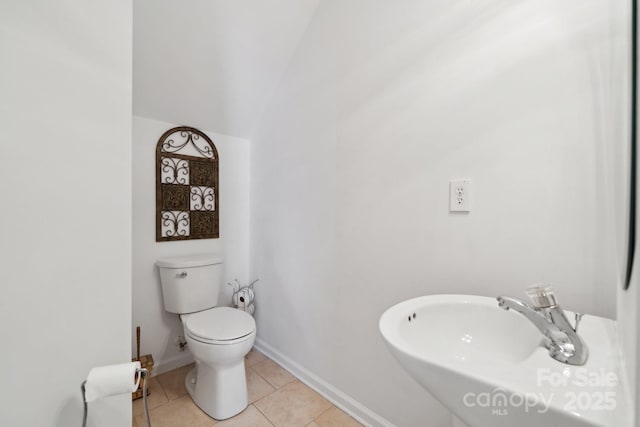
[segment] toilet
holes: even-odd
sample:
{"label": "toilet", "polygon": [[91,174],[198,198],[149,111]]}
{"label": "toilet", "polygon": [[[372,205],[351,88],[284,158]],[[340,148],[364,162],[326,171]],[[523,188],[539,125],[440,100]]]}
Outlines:
{"label": "toilet", "polygon": [[215,255],[196,255],[198,256],[176,257],[159,259],[156,264],[159,267],[165,310],[179,315],[182,322],[186,340],[196,362],[196,366],[187,374],[185,382],[187,391],[197,406],[213,418],[220,420],[229,418],[243,411],[247,406],[247,389],[244,362],[244,357],[253,346],[256,334],[256,325],[252,316],[244,311],[228,307],[217,307],[221,280],[222,258]]}

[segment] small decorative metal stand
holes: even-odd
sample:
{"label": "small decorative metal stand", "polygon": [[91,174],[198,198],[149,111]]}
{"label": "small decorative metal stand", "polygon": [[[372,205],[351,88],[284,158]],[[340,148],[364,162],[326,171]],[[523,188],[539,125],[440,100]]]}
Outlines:
{"label": "small decorative metal stand", "polygon": [[[147,354],[142,356],[140,354],[140,328],[139,325],[136,329],[137,353],[136,352],[137,357],[131,360],[134,362],[138,360],[141,364],[141,368],[147,369],[149,377],[150,376],[154,366],[154,362],[153,358],[151,354]],[[132,393],[132,399],[135,400],[143,397],[143,387],[146,387],[146,394],[150,395],[151,392],[150,387],[150,381],[141,381],[137,390]]]}
{"label": "small decorative metal stand", "polygon": [[255,295],[253,289],[254,284],[260,279],[256,279],[246,286],[242,286],[238,279],[235,279],[235,284],[229,282],[228,285],[232,287],[234,291],[232,298],[232,300],[234,307],[242,310],[252,315],[255,311]]}
{"label": "small decorative metal stand", "polygon": [[161,136],[156,146],[156,242],[164,241],[215,238],[219,238],[219,198],[218,169],[219,161],[217,149],[209,137],[198,129],[183,126],[170,129]]}

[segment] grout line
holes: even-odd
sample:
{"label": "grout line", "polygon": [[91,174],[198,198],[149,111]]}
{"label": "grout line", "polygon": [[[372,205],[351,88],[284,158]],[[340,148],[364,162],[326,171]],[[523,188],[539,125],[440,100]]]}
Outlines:
{"label": "grout line", "polygon": [[[270,392],[266,395],[258,399],[251,403],[255,406],[255,403],[257,403],[262,400],[270,396],[275,393],[278,389],[273,388],[275,389],[274,390]],[[255,407],[258,409],[260,409],[257,406]]]}
{"label": "grout line", "polygon": [[[166,403],[170,402],[169,401],[168,395],[166,393],[163,386],[161,384],[159,380],[158,382],[157,378],[155,382],[159,385],[158,386],[162,392],[163,396],[164,395],[167,402]],[[160,406],[164,405],[164,402],[162,405],[158,405]]]}
{"label": "grout line", "polygon": [[276,362],[268,358],[266,360],[262,361],[255,365],[257,365],[267,361],[270,361],[276,365],[280,368],[284,370],[288,373],[293,377],[293,380],[288,382],[284,384],[279,387],[275,384],[271,383],[264,375],[260,374],[260,372],[254,369],[252,370],[256,373],[270,385],[275,389],[274,392],[299,379],[296,377]]}
{"label": "grout line", "polygon": [[[152,411],[154,411],[159,408],[169,405],[173,402],[184,396],[181,396],[174,399],[169,399],[169,398],[164,388],[161,383],[157,378],[158,377],[153,377],[155,378],[159,388],[162,392],[162,393],[165,397],[165,402],[153,408],[149,409],[149,411],[150,415]],[[138,414],[137,416],[144,415],[144,411],[142,414]],[[176,370],[180,368],[177,368],[173,370]],[[171,372],[173,371],[168,371]],[[163,375],[165,374],[160,374]]]}
{"label": "grout line", "polygon": [[267,381],[262,378],[258,373],[254,371],[256,374],[257,375],[265,381],[273,390],[270,391],[266,394],[258,399],[257,399],[250,403],[253,405],[257,402],[271,395],[277,391],[278,389],[274,387]]}
{"label": "grout line", "polygon": [[269,419],[269,417],[256,406],[253,404],[251,405],[257,410],[258,410],[259,413],[263,415],[263,416],[269,423],[270,424],[275,427],[275,425],[273,421]]}
{"label": "grout line", "polygon": [[[273,390],[270,394],[276,391],[279,389],[276,385],[272,384],[269,380],[262,375],[261,376],[260,372],[254,369],[252,370],[261,378],[265,381],[272,387],[274,388],[274,391]],[[262,363],[261,361],[260,363]]]}
{"label": "grout line", "polygon": [[334,406],[330,401],[331,404],[329,408],[328,408],[316,417],[313,419],[313,423],[314,422],[319,418],[332,409],[335,408],[335,404]]}
{"label": "grout line", "polygon": [[[273,389],[269,393],[257,400],[249,404],[248,406],[252,406],[268,421],[271,426],[275,427],[274,422],[257,406],[254,404],[270,396],[282,388],[296,381],[303,383],[299,378],[287,370],[278,363],[267,356],[260,352],[265,358],[265,359],[251,366],[244,365],[247,370],[251,370],[270,385]],[[279,387],[272,383],[253,367],[266,361],[270,361],[291,375],[293,380]],[[178,400],[188,395],[188,393],[175,397],[175,399],[169,399],[164,387],[161,383],[158,377],[168,374],[181,369],[181,367],[165,372],[155,377],[159,388],[167,401],[149,410],[150,413],[155,410],[164,406],[169,405]],[[323,415],[334,407],[336,406],[331,403],[331,406],[310,421],[307,425],[315,422],[319,417]],[[136,415],[140,416],[141,414]]]}
{"label": "grout line", "polygon": [[259,351],[273,359],[277,359],[280,364],[285,365],[292,370],[288,372],[296,373],[295,377],[319,394],[335,406],[350,416],[359,423],[365,426],[394,427],[392,423],[359,402],[292,360],[269,345],[261,340],[257,338],[257,346]]}

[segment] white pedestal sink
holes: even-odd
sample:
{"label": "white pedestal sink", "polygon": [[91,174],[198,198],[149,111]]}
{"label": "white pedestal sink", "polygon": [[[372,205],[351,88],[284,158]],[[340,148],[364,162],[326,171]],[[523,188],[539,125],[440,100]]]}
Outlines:
{"label": "white pedestal sink", "polygon": [[525,318],[516,312],[499,309],[495,298],[461,295],[433,295],[408,300],[391,307],[381,317],[379,327],[390,351],[409,373],[469,427],[537,427],[541,426],[576,427],[630,427],[628,398],[616,338],[615,321],[585,314],[578,332],[589,347],[589,359],[584,366],[571,366],[552,359],[543,344],[541,333]]}

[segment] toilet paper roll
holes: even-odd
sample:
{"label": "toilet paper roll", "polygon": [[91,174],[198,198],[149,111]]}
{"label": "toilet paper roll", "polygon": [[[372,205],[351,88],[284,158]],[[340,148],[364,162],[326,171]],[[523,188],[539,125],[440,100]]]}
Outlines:
{"label": "toilet paper roll", "polygon": [[106,366],[93,368],[88,375],[85,386],[85,401],[90,402],[105,397],[115,395],[134,392],[138,387],[140,380],[140,375],[136,376],[136,372],[141,368],[140,362],[133,362]]}

